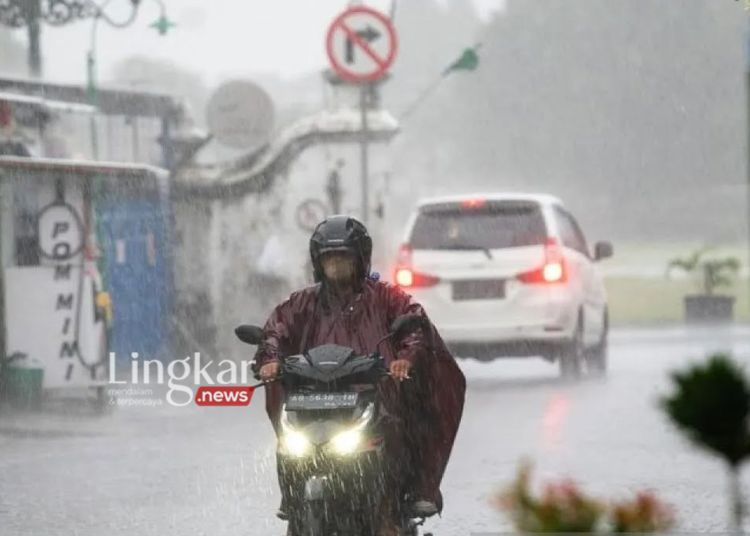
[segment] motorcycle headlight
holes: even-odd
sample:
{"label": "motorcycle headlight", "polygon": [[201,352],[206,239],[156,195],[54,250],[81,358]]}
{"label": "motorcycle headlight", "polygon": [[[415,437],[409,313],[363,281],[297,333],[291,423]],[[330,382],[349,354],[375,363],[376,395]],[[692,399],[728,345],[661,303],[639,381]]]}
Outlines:
{"label": "motorcycle headlight", "polygon": [[360,430],[354,429],[341,432],[332,438],[331,443],[334,452],[341,455],[346,455],[354,453],[361,443],[363,434]]}
{"label": "motorcycle headlight", "polygon": [[295,457],[305,457],[311,450],[312,445],[304,433],[294,429],[290,422],[286,409],[282,407],[281,420],[280,419],[282,431],[281,442],[284,450],[289,454]]}
{"label": "motorcycle headlight", "polygon": [[311,447],[311,443],[303,433],[293,430],[287,429],[282,436],[282,442],[286,451],[293,456],[298,457],[302,457],[308,454]]}
{"label": "motorcycle headlight", "polygon": [[364,435],[363,431],[374,416],[374,406],[371,402],[366,408],[355,424],[352,427],[337,434],[332,438],[329,444],[330,448],[337,454],[342,455],[348,455],[357,451],[363,441]]}

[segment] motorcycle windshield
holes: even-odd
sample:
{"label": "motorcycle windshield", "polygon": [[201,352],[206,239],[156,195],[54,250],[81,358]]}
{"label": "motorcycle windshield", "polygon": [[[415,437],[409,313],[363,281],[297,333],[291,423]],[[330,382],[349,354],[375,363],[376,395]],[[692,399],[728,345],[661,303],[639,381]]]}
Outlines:
{"label": "motorcycle windshield", "polygon": [[284,363],[284,374],[286,381],[295,384],[307,382],[332,383],[375,383],[383,372],[382,358],[376,354],[365,356],[357,356],[351,348],[330,344],[326,344],[311,349],[303,355],[289,356]]}

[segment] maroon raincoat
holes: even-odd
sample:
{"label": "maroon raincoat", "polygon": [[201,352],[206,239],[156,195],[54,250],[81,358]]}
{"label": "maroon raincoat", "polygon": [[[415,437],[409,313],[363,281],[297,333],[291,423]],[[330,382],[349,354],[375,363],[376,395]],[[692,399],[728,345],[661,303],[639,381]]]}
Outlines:
{"label": "maroon raincoat", "polygon": [[[462,414],[465,390],[465,378],[433,325],[428,322],[429,329],[421,328],[397,341],[387,341],[379,346],[388,366],[395,359],[406,359],[414,365],[410,375],[415,379],[399,383],[387,377],[380,384],[382,399],[388,413],[398,416],[412,462],[417,464],[415,490],[423,497],[434,500],[441,508],[439,485],[446,467]],[[402,314],[417,314],[428,318],[423,308],[401,289],[392,285],[367,279],[348,303],[337,302],[320,284],[295,292],[274,310],[264,327],[265,339],[258,349],[255,359],[255,370],[281,356],[299,353],[306,349],[328,343],[349,346],[362,355],[376,350],[376,344],[387,332],[394,319]],[[278,434],[278,420],[283,399],[283,388],[278,382],[266,386],[266,410]]]}

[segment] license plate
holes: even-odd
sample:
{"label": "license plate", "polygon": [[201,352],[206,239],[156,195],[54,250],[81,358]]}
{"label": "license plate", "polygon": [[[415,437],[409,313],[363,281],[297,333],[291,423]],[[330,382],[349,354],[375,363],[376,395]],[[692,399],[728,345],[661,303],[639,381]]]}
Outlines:
{"label": "license plate", "polygon": [[348,392],[344,393],[293,393],[287,397],[286,406],[286,410],[312,410],[327,409],[352,408],[356,406],[358,399],[358,393],[354,392]]}
{"label": "license plate", "polygon": [[501,299],[505,297],[505,281],[500,279],[496,280],[472,280],[454,281],[452,287],[452,296],[454,301],[467,300],[496,299]]}

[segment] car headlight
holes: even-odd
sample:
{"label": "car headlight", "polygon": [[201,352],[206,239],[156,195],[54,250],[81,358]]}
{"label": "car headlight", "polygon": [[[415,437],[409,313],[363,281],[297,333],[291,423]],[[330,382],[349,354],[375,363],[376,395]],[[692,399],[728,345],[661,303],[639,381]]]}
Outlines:
{"label": "car headlight", "polygon": [[339,433],[331,439],[331,446],[336,453],[342,455],[346,455],[354,453],[358,448],[362,440],[363,435],[361,431],[357,429],[351,429]]}
{"label": "car headlight", "polygon": [[302,457],[308,454],[311,448],[311,443],[303,433],[293,430],[287,429],[282,436],[282,442],[286,451],[293,456],[298,457]]}

